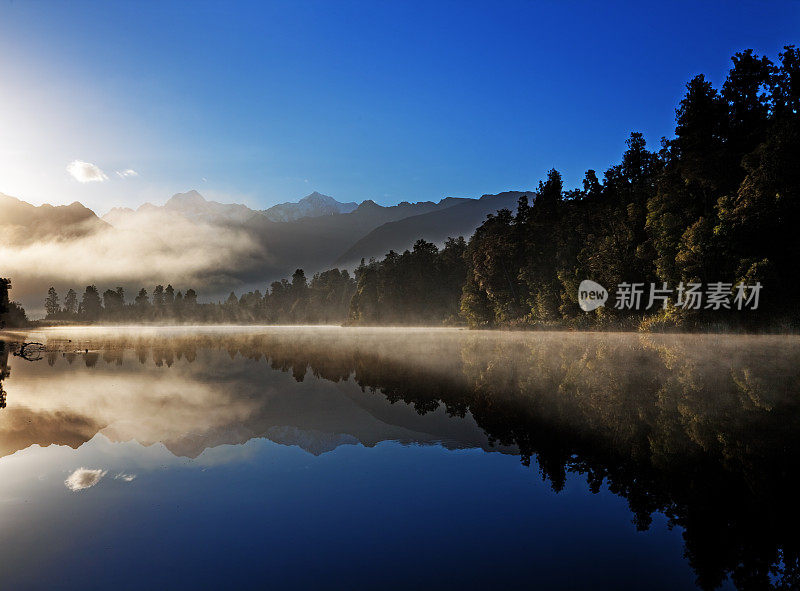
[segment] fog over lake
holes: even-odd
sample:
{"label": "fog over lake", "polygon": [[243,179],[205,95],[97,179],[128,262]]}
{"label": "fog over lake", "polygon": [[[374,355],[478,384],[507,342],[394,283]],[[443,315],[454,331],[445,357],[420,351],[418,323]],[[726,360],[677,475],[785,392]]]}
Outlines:
{"label": "fog over lake", "polygon": [[[10,334],[0,352],[4,408],[0,410],[0,534],[3,583],[20,590],[45,584],[77,590],[88,575],[96,587],[140,588],[155,577],[194,588],[319,586],[329,588],[411,588],[424,582],[442,588],[519,588],[713,589],[796,583],[797,509],[789,479],[800,449],[797,435],[800,338],[781,336],[704,336],[313,327],[72,328]],[[42,342],[43,349],[19,356],[21,342]],[[101,571],[86,571],[96,559],[108,566]]]}

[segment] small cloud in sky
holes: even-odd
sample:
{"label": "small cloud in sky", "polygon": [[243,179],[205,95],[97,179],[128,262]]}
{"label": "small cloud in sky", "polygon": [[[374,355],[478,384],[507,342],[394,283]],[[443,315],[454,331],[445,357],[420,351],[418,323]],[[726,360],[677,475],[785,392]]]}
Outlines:
{"label": "small cloud in sky", "polygon": [[76,180],[81,183],[96,182],[103,182],[108,178],[104,172],[99,167],[94,164],[78,160],[73,160],[66,168],[67,172]]}
{"label": "small cloud in sky", "polygon": [[69,490],[74,491],[85,490],[95,485],[106,475],[107,471],[100,469],[92,469],[81,467],[74,471],[65,481],[65,485]]}
{"label": "small cloud in sky", "polygon": [[202,177],[202,181],[205,182],[207,182],[207,178],[206,177]]}
{"label": "small cloud in sky", "polygon": [[136,478],[136,474],[121,473],[114,476],[115,480],[122,480],[126,482],[131,482]]}
{"label": "small cloud in sky", "polygon": [[135,177],[139,176],[137,172],[135,170],[131,169],[128,169],[120,171],[115,171],[117,175],[121,178]]}

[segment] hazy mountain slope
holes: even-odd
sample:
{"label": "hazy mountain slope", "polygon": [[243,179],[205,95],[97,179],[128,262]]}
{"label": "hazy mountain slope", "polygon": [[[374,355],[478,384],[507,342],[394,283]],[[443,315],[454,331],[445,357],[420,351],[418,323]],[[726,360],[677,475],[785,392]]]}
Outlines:
{"label": "hazy mountain slope", "polygon": [[276,205],[265,210],[254,210],[242,204],[229,204],[206,200],[196,189],[187,192],[175,194],[162,206],[145,203],[136,210],[128,208],[114,208],[102,217],[110,224],[118,223],[132,214],[164,211],[178,214],[191,221],[210,223],[244,223],[256,214],[275,222],[291,222],[308,217],[328,216],[343,213],[350,213],[359,206],[354,202],[342,203],[329,196],[315,192],[295,202],[288,202]]}
{"label": "hazy mountain slope", "polygon": [[487,215],[503,208],[515,209],[520,196],[526,194],[531,200],[535,193],[527,192],[509,191],[494,195],[485,195],[476,200],[467,199],[445,210],[428,212],[385,223],[370,232],[359,240],[339,257],[335,264],[343,266],[351,265],[359,262],[361,258],[380,258],[391,250],[401,252],[411,247],[416,240],[422,238],[435,243],[441,243],[449,237],[463,236],[467,239],[485,219]]}
{"label": "hazy mountain slope", "polygon": [[23,245],[38,241],[66,240],[86,236],[107,227],[107,224],[98,218],[93,211],[76,202],[66,206],[54,206],[47,204],[38,207],[4,194],[0,193],[0,243],[11,245]]}
{"label": "hazy mountain slope", "polygon": [[136,210],[125,207],[115,207],[108,211],[108,212],[101,216],[101,219],[110,225],[115,226],[123,222],[131,216],[136,215]]}
{"label": "hazy mountain slope", "polygon": [[165,203],[164,208],[171,211],[179,212],[188,219],[198,219],[204,221],[224,221],[244,222],[255,213],[253,209],[241,204],[225,204],[213,201],[208,201],[194,189],[187,192],[174,195]]}
{"label": "hazy mountain slope", "polygon": [[[207,201],[196,190],[174,196],[163,206],[145,204],[136,210],[117,208],[104,217],[118,229],[143,228],[166,228],[196,224],[197,241],[224,240],[225,236],[246,236],[253,247],[248,249],[247,254],[213,272],[214,262],[222,254],[207,248],[200,249],[207,263],[203,266],[213,278],[214,288],[204,290],[212,297],[223,296],[236,286],[238,291],[256,286],[262,289],[271,281],[290,275],[296,268],[303,268],[308,274],[331,267],[339,254],[350,248],[355,242],[382,224],[412,216],[444,210],[471,200],[450,198],[437,202],[401,203],[397,205],[385,207],[366,200],[349,213],[336,213],[314,217],[306,217],[293,221],[273,221],[261,212],[238,205],[230,206]],[[307,203],[314,203],[320,200],[310,199]],[[236,283],[230,284],[229,278],[235,279]]]}
{"label": "hazy mountain slope", "polygon": [[103,220],[113,225],[117,224],[131,216],[140,213],[151,213],[161,211],[177,214],[190,221],[208,223],[242,223],[258,212],[242,204],[226,204],[207,200],[194,189],[187,192],[175,194],[162,206],[157,206],[150,203],[143,204],[135,211],[129,208],[114,208],[103,216]]}
{"label": "hazy mountain slope", "polygon": [[[269,262],[273,268],[281,268],[283,273],[290,272],[297,268],[302,268],[308,272],[330,267],[335,261],[338,254],[347,250],[358,240],[380,225],[423,213],[446,210],[466,200],[449,198],[439,202],[401,203],[395,206],[383,207],[371,201],[362,202],[352,213],[300,219],[294,222],[273,222],[264,216],[256,215],[250,218],[244,226],[263,247],[265,263]],[[250,274],[246,279],[254,278]]]}
{"label": "hazy mountain slope", "polygon": [[279,204],[259,212],[272,221],[281,222],[295,221],[307,217],[317,217],[352,212],[357,208],[358,204],[354,202],[342,203],[329,196],[314,192],[295,203],[291,202]]}

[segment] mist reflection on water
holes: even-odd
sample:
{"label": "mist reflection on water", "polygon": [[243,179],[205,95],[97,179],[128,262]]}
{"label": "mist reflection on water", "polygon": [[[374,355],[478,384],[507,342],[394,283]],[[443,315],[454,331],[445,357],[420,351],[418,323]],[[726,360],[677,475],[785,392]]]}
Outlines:
{"label": "mist reflection on water", "polygon": [[[196,564],[196,559],[175,550],[210,510],[208,494],[224,502],[240,529],[279,518],[250,502],[260,495],[290,495],[274,501],[296,519],[279,531],[318,536],[351,535],[365,543],[356,561],[326,546],[304,560],[326,572],[291,567],[300,559],[291,540],[267,544],[280,564],[265,565],[246,551],[215,550],[238,570],[223,569],[239,586],[260,586],[267,574],[280,583],[342,585],[381,579],[382,584],[463,587],[538,582],[548,588],[657,588],[716,588],[728,578],[741,589],[797,585],[798,517],[791,480],[799,449],[797,433],[800,341],[793,337],[473,332],[456,330],[288,328],[59,329],[29,336],[48,343],[44,360],[30,364],[0,351],[8,407],[0,412],[0,471],[7,477],[0,501],[9,507],[31,498],[68,511],[79,501],[96,536],[109,535],[97,521],[98,506],[112,512],[128,510],[158,493],[195,505],[183,510],[146,507],[171,525],[159,531],[177,544],[165,553],[185,581],[200,581],[174,565]],[[430,563],[402,576],[375,572],[389,546],[398,560],[412,560],[434,539],[440,562],[461,567],[447,579]],[[198,535],[225,540],[225,548],[249,543],[218,522]],[[189,466],[218,472],[231,486],[198,478]],[[379,536],[361,515],[395,524]],[[58,489],[31,482],[35,473],[46,481],[58,469]],[[114,525],[134,537],[145,534],[116,517]],[[563,549],[556,533],[541,534],[544,521],[562,532]],[[252,544],[270,534],[253,531],[243,537]],[[36,516],[33,530],[46,531],[51,524]],[[456,508],[458,517],[441,522],[440,512]],[[17,583],[35,582],[16,567]],[[347,535],[335,528],[348,515]],[[142,546],[122,543],[125,552]]]}

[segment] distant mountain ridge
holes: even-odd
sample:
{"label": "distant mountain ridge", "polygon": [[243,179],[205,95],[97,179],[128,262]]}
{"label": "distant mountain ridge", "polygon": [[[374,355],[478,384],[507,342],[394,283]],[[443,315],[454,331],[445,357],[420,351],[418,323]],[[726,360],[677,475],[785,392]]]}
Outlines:
{"label": "distant mountain ridge", "polygon": [[244,227],[261,242],[264,251],[276,261],[293,261],[284,270],[290,274],[295,268],[302,268],[308,272],[330,268],[339,256],[346,251],[358,240],[380,225],[412,216],[448,209],[467,199],[447,198],[437,202],[430,201],[414,203],[404,202],[391,206],[382,206],[371,200],[364,201],[351,213],[325,216],[303,218],[294,222],[273,222],[262,216],[252,216]]}
{"label": "distant mountain ridge", "polygon": [[132,214],[165,211],[173,212],[191,221],[210,223],[244,223],[254,216],[262,216],[274,222],[292,222],[309,217],[319,217],[352,212],[359,206],[354,202],[342,203],[329,196],[314,192],[296,202],[281,203],[264,210],[254,210],[242,204],[230,204],[207,200],[196,189],[187,192],[175,194],[162,206],[145,203],[135,210],[128,208],[114,208],[101,218],[110,224],[118,223]]}
{"label": "distant mountain ridge", "polygon": [[166,211],[178,214],[191,221],[210,223],[243,223],[253,215],[257,215],[257,212],[242,204],[227,204],[206,200],[197,190],[191,190],[187,192],[175,194],[162,206],[157,206],[148,202],[143,204],[136,210],[129,208],[113,208],[101,218],[112,225],[118,224],[129,216],[141,213]]}
{"label": "distant mountain ridge", "polygon": [[391,250],[401,252],[411,247],[416,240],[423,238],[428,241],[440,244],[450,237],[463,236],[468,239],[485,219],[487,215],[504,208],[515,210],[519,198],[525,194],[531,201],[536,194],[532,192],[508,191],[494,195],[484,195],[479,199],[460,200],[452,206],[443,210],[428,212],[385,223],[374,229],[356,242],[335,261],[335,265],[350,266],[358,263],[361,258],[381,258]]}
{"label": "distant mountain ridge", "polygon": [[342,203],[332,197],[314,192],[295,203],[291,202],[281,203],[259,212],[272,221],[279,222],[289,222],[308,217],[318,217],[351,212],[357,208],[358,204],[354,202]]}
{"label": "distant mountain ridge", "polygon": [[283,203],[263,211],[254,210],[240,204],[224,204],[207,200],[195,190],[174,195],[161,207],[146,202],[136,210],[115,207],[102,218],[111,225],[119,225],[139,215],[167,216],[161,223],[169,224],[169,216],[177,215],[194,223],[202,223],[245,231],[260,245],[261,256],[248,261],[247,269],[240,269],[244,281],[256,281],[259,275],[284,275],[299,267],[312,271],[328,267],[358,240],[379,226],[406,218],[449,209],[457,205],[475,200],[460,198],[445,198],[438,202],[428,201],[413,203],[406,201],[390,206],[382,206],[369,199],[357,205],[353,202],[342,203],[329,196],[315,192],[294,203]]}

